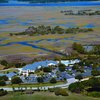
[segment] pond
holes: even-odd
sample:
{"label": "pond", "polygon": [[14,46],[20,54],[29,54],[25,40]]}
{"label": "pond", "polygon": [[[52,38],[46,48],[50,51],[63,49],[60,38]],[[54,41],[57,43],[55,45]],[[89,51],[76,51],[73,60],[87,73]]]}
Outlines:
{"label": "pond", "polygon": [[92,23],[90,23],[84,26],[82,27],[87,28],[94,28],[96,26]]}
{"label": "pond", "polygon": [[6,20],[0,20],[0,25],[5,25],[10,23]]}

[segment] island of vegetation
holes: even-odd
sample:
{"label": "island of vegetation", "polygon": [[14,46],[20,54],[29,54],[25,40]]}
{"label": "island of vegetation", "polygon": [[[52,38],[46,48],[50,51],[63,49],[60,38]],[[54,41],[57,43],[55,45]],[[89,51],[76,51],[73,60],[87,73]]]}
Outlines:
{"label": "island of vegetation", "polygon": [[24,32],[16,33],[10,33],[10,36],[17,35],[27,35],[31,36],[36,35],[41,35],[54,34],[74,34],[84,32],[82,33],[94,31],[93,30],[92,28],[78,28],[80,27],[72,28],[63,28],[59,26],[56,26],[54,27],[41,25],[36,27],[34,26],[28,27]]}
{"label": "island of vegetation", "polygon": [[89,9],[85,10],[77,10],[79,11],[67,10],[62,11],[60,12],[65,14],[63,15],[80,15],[78,16],[82,15],[80,16],[84,15],[82,16],[86,15],[91,16],[96,15],[100,15],[100,10],[96,10]]}

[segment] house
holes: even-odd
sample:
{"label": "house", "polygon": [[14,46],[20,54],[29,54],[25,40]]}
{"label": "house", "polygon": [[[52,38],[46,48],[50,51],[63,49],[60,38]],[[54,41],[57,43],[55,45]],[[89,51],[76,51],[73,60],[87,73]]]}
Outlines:
{"label": "house", "polygon": [[28,76],[20,76],[20,77],[24,83],[37,83],[37,75],[35,74],[31,74]]}
{"label": "house", "polygon": [[17,75],[17,74],[13,72],[9,72],[11,73],[5,74],[8,78],[9,80],[13,79],[11,78]]}
{"label": "house", "polygon": [[12,72],[5,74],[0,74],[0,76],[7,76],[9,80],[13,79],[11,78],[17,75],[16,73]]}
{"label": "house", "polygon": [[77,59],[74,60],[61,60],[61,63],[67,65],[65,66],[76,64],[74,63],[79,63],[81,61]]}
{"label": "house", "polygon": [[28,76],[29,74],[29,72],[33,72],[37,69],[38,69],[42,67],[47,67],[52,65],[56,65],[59,64],[55,61],[49,60],[44,60],[46,61],[41,61],[33,63],[34,64],[29,64],[23,67],[20,71],[21,74]]}

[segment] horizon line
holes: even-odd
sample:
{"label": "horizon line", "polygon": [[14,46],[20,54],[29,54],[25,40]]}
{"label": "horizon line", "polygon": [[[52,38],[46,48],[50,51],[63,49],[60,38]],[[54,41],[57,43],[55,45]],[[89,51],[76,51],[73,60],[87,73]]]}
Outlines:
{"label": "horizon line", "polygon": [[10,3],[0,3],[0,6],[100,6],[100,1],[91,1],[83,2],[79,1],[81,2],[66,2],[52,3],[15,3],[17,4],[13,3],[12,4]]}

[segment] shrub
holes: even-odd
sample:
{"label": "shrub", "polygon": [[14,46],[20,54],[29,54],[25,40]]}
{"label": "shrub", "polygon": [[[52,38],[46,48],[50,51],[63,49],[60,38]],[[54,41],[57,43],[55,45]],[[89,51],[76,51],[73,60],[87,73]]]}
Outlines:
{"label": "shrub", "polygon": [[68,88],[71,92],[74,92],[79,93],[83,91],[84,89],[84,85],[80,82],[77,82],[70,84]]}
{"label": "shrub", "polygon": [[37,77],[38,84],[39,83],[43,83],[44,82],[43,77]]}
{"label": "shrub", "polygon": [[75,79],[78,79],[79,81],[84,78],[81,76],[83,75],[79,75],[75,76]]}
{"label": "shrub", "polygon": [[50,83],[57,83],[56,79],[54,78],[53,77],[50,81]]}
{"label": "shrub", "polygon": [[0,86],[5,86],[6,84],[7,83],[3,80],[0,80]]}
{"label": "shrub", "polygon": [[93,76],[96,76],[100,75],[100,71],[95,69],[91,71],[91,72]]}
{"label": "shrub", "polygon": [[93,88],[100,88],[100,77],[96,78],[97,77],[93,77],[88,80],[89,86],[91,86]]}
{"label": "shrub", "polygon": [[20,77],[13,77],[11,81],[12,84],[18,84],[22,83],[22,79],[21,81]]}
{"label": "shrub", "polygon": [[0,96],[3,96],[7,94],[7,91],[6,91],[2,89],[0,89]]}
{"label": "shrub", "polygon": [[6,60],[2,60],[0,63],[1,65],[6,66],[8,65],[8,62]]}
{"label": "shrub", "polygon": [[8,81],[8,78],[5,74],[4,76],[0,76],[0,80]]}
{"label": "shrub", "polygon": [[61,89],[60,94],[63,96],[68,96],[68,94],[66,90],[67,89]]}
{"label": "shrub", "polygon": [[55,95],[59,96],[60,95],[64,96],[68,96],[68,94],[66,90],[67,89],[56,88],[55,91]]}
{"label": "shrub", "polygon": [[57,96],[61,95],[59,87],[58,89],[55,89],[55,95]]}
{"label": "shrub", "polygon": [[48,88],[49,92],[54,92],[56,90],[53,88]]}
{"label": "shrub", "polygon": [[59,62],[58,67],[61,72],[65,71],[66,66],[64,64],[60,63]]}
{"label": "shrub", "polygon": [[89,92],[87,95],[89,96],[96,97],[100,97],[100,92]]}
{"label": "shrub", "polygon": [[44,67],[43,70],[45,72],[51,72],[53,70],[49,67]]}

